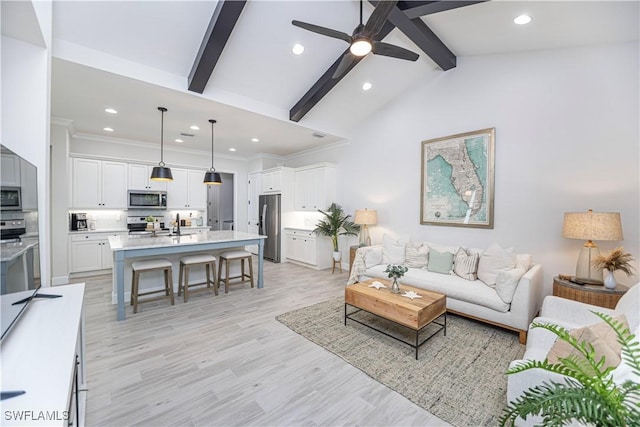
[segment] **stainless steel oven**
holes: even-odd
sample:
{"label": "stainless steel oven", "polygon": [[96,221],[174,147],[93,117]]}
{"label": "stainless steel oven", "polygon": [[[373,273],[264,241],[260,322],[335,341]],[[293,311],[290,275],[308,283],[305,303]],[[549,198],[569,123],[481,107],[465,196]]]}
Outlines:
{"label": "stainless steel oven", "polygon": [[21,194],[21,187],[6,186],[2,186],[0,189],[0,209],[3,211],[22,211]]}
{"label": "stainless steel oven", "polygon": [[132,190],[128,190],[128,209],[167,209],[167,191],[154,191]]}

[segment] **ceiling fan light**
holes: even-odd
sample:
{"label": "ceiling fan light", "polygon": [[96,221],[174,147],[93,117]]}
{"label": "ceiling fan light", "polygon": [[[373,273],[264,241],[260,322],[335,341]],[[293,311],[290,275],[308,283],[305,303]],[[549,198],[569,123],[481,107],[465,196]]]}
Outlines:
{"label": "ceiling fan light", "polygon": [[355,40],[350,47],[350,51],[353,55],[361,57],[367,55],[372,50],[372,46],[369,40],[365,38]]}

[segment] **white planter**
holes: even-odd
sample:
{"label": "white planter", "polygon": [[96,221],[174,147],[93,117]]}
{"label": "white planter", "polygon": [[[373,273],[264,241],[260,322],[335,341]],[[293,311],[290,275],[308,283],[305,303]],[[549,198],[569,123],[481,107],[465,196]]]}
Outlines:
{"label": "white planter", "polygon": [[333,254],[333,259],[336,261],[340,261],[341,259],[342,253],[339,251],[334,251]]}

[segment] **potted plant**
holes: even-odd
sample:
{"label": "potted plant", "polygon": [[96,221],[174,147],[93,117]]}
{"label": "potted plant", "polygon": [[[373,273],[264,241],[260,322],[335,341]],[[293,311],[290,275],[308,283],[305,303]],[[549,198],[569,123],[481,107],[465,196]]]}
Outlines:
{"label": "potted plant", "polygon": [[595,258],[592,263],[595,268],[600,271],[606,270],[604,284],[609,289],[615,289],[617,284],[613,273],[618,270],[623,271],[627,276],[631,276],[634,268],[630,263],[633,259],[630,253],[624,253],[624,247],[619,247],[605,255],[602,255]]}
{"label": "potted plant", "polygon": [[350,221],[350,215],[346,215],[341,206],[333,202],[326,211],[318,210],[324,217],[316,224],[316,228],[312,231],[318,235],[330,237],[332,241],[333,249],[333,257],[335,261],[340,261],[341,257],[341,252],[339,251],[338,240],[338,235],[351,236],[356,236],[359,231],[359,226]]}
{"label": "potted plant", "polygon": [[[585,341],[578,342],[567,330],[557,325],[533,322],[532,328],[542,327],[554,333],[558,338],[568,343],[580,353],[581,357],[571,356],[564,358],[559,358],[558,363],[552,364],[548,361],[529,360],[510,369],[505,373],[512,374],[536,368],[566,376],[565,383],[545,382],[526,391],[524,395],[509,403],[498,422],[502,426],[512,426],[518,417],[524,418],[530,415],[539,415],[543,417],[543,425],[565,425],[574,420],[582,425],[605,426],[637,426],[640,415],[638,400],[640,393],[640,384],[629,379],[620,384],[614,383],[611,373],[613,367],[603,368],[605,361],[604,356],[598,360],[592,345]],[[622,348],[621,353],[622,363],[626,363],[636,375],[640,373],[640,344],[630,330],[611,316],[605,314],[593,312],[613,329]]]}
{"label": "potted plant", "polygon": [[383,272],[388,273],[388,277],[394,279],[390,290],[392,293],[400,293],[399,285],[397,280],[405,274],[408,270],[408,268],[402,265],[397,265],[389,264]]}

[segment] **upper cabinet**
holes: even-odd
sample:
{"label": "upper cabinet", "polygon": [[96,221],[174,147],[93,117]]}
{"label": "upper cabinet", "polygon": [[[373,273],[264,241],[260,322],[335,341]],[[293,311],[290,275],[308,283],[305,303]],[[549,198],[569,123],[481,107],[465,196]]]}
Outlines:
{"label": "upper cabinet", "polygon": [[128,164],[128,190],[144,190],[167,191],[167,183],[164,181],[155,181],[150,179],[153,168],[152,166],[137,164]]}
{"label": "upper cabinet", "polygon": [[116,209],[127,209],[127,163],[78,158],[74,158],[72,174],[72,208],[93,209],[105,208]]}
{"label": "upper cabinet", "polygon": [[172,168],[173,181],[169,182],[167,189],[167,207],[170,209],[195,209],[202,210],[206,209],[207,201],[207,186],[203,183],[204,171]]}
{"label": "upper cabinet", "polygon": [[335,199],[336,193],[336,175],[335,166],[330,164],[324,164],[320,165],[312,165],[307,167],[295,169],[294,178],[294,202],[295,210],[308,211],[316,211],[319,209],[325,210]]}
{"label": "upper cabinet", "polygon": [[291,187],[291,183],[293,179],[293,169],[285,167],[278,167],[262,171],[261,180],[261,193],[265,194],[274,193],[279,193],[283,194],[289,192]]}
{"label": "upper cabinet", "polygon": [[0,165],[0,181],[3,186],[20,186],[20,182],[21,178],[20,173],[20,159],[18,156],[10,154],[6,154],[2,153],[4,154],[0,157],[1,164]]}

